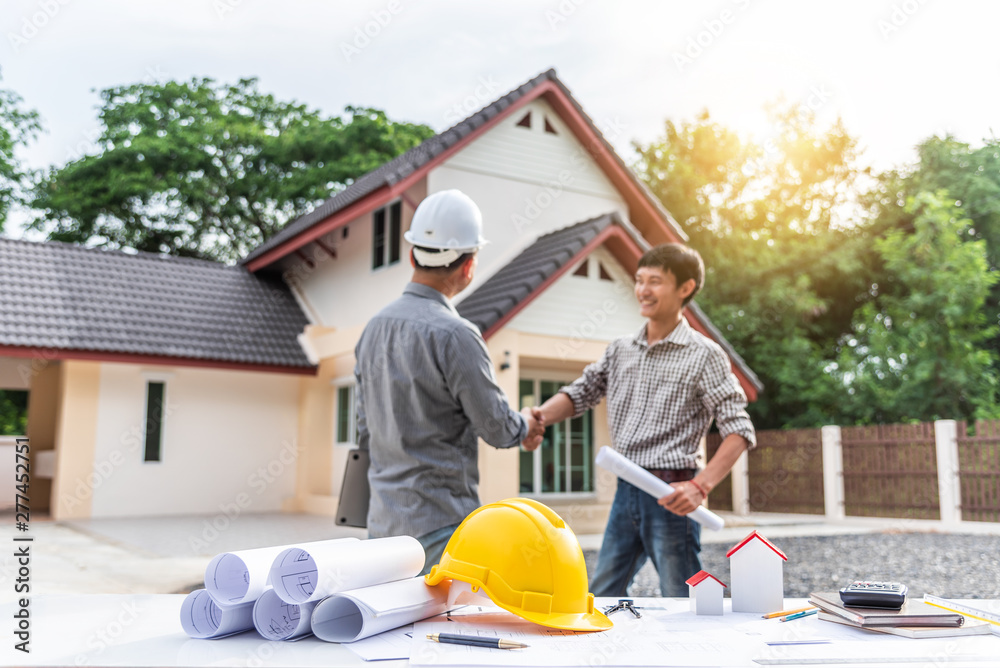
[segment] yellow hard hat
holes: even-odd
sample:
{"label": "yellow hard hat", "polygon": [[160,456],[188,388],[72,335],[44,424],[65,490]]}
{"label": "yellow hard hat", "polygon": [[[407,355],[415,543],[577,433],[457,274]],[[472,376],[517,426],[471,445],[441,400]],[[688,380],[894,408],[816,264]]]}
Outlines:
{"label": "yellow hard hat", "polygon": [[481,587],[495,604],[515,614],[543,626],[576,631],[599,631],[611,628],[613,624],[606,616],[594,608],[594,597],[588,590],[586,566],[582,550],[575,535],[558,514],[543,504],[527,498],[513,498],[480,507],[471,513],[457,528],[445,548],[439,564],[433,566],[425,578],[428,585],[438,585],[445,577],[469,583],[475,592]]}

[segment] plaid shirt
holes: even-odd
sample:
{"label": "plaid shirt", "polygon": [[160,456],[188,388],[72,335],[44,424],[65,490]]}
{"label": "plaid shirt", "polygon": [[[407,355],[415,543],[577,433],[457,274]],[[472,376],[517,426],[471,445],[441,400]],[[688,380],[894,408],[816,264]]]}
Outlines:
{"label": "plaid shirt", "polygon": [[607,408],[613,447],[641,467],[655,469],[698,468],[698,448],[714,417],[721,435],[741,434],[753,448],[756,444],[754,428],[746,411],[747,399],[731,369],[729,358],[719,345],[693,330],[683,318],[668,337],[651,345],[647,344],[645,324],[635,336],[618,338],[608,346],[601,360],[586,367],[581,378],[559,390],[570,397],[578,414],[594,406],[607,395]]}

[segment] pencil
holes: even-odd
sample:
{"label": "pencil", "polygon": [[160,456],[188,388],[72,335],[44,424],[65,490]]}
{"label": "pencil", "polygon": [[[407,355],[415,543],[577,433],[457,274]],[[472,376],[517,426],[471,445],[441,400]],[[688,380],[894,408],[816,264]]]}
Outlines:
{"label": "pencil", "polygon": [[789,621],[818,613],[818,609],[814,608],[813,609],[788,615],[783,617],[779,618],[779,621],[784,622]]}
{"label": "pencil", "polygon": [[441,643],[455,644],[503,649],[519,649],[528,647],[528,645],[515,641],[503,639],[455,634],[438,633],[434,634],[427,634],[427,639]]}
{"label": "pencil", "polygon": [[814,606],[806,606],[801,608],[795,609],[786,610],[774,612],[763,615],[762,614],[762,618],[767,619],[789,615],[813,609]]}

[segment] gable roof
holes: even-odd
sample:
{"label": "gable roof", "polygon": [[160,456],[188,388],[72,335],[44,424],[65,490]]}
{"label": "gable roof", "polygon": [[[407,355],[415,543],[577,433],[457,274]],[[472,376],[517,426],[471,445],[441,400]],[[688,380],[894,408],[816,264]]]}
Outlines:
{"label": "gable roof", "polygon": [[600,131],[558,78],[554,69],[549,69],[451,127],[359,178],[315,208],[292,222],[248,254],[240,263],[254,272],[262,269],[356,218],[380,207],[399,196],[411,185],[500,121],[539,96],[546,99],[620,192],[629,205],[631,218],[644,235],[656,243],[687,240],[686,234],[648,188],[619,157]]}
{"label": "gable roof", "polygon": [[[460,314],[478,326],[487,339],[500,329],[571,268],[601,245],[606,246],[629,273],[634,273],[641,255],[649,246],[629,222],[616,213],[610,213],[563,228],[541,236],[455,306]],[[684,315],[693,328],[717,342],[725,351],[731,360],[734,372],[749,400],[754,401],[763,387],[761,381],[693,300],[685,309]]]}
{"label": "gable roof", "polygon": [[696,586],[709,578],[719,583],[722,587],[727,588],[727,586],[720,580],[706,571],[702,570],[689,578],[685,583],[692,586]]}
{"label": "gable roof", "polygon": [[51,357],[183,364],[313,374],[314,369],[296,340],[309,322],[282,281],[257,277],[243,269],[209,261],[139,253],[90,249],[57,242],[38,243],[0,238],[0,355],[37,356],[39,348],[51,352]]}
{"label": "gable roof", "polygon": [[765,537],[754,530],[739,543],[726,553],[726,557],[729,558],[745,546],[750,543],[751,540],[756,539],[760,540],[765,545],[777,554],[783,560],[787,561],[787,556],[779,549],[769,541]]}

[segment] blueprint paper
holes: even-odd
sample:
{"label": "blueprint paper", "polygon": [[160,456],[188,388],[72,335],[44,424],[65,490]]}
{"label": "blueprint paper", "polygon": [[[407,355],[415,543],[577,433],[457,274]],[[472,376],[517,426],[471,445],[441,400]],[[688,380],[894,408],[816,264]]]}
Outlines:
{"label": "blueprint paper", "polygon": [[[450,621],[432,620],[414,623],[409,662],[410,666],[543,666],[547,668],[587,666],[623,666],[659,667],[668,666],[703,667],[751,665],[750,660],[763,644],[727,628],[710,633],[675,631],[651,618],[616,619],[614,627],[601,632],[587,633],[550,628],[531,623],[505,611],[501,614],[455,617]],[[449,633],[514,640],[527,644],[527,648],[510,650],[437,643],[426,638],[430,633]]]}
{"label": "blueprint paper", "polygon": [[428,586],[421,576],[333,594],[319,602],[313,610],[312,619],[312,629],[317,638],[331,642],[349,643],[443,613],[448,609],[448,589],[447,581],[435,587]]}
{"label": "blueprint paper", "polygon": [[258,633],[263,637],[269,640],[293,640],[311,634],[311,614],[316,603],[291,604],[281,600],[272,588],[268,588],[261,595],[254,604],[253,613],[253,622]]}
{"label": "blueprint paper", "polygon": [[[599,451],[596,458],[597,465],[611,472],[649,494],[658,499],[675,492],[673,487],[620,454],[608,446],[602,446]],[[700,506],[686,516],[713,530],[720,530],[724,525],[724,520],[704,507]]]}
{"label": "blueprint paper", "polygon": [[342,645],[366,661],[405,660],[410,656],[413,629],[412,625],[407,625]]}
{"label": "blueprint paper", "polygon": [[[294,546],[286,544],[219,554],[210,561],[205,572],[205,588],[214,600],[223,605],[231,605],[255,601],[263,593],[267,586],[271,567],[276,557],[285,550]],[[357,538],[344,538],[329,542],[359,541]],[[296,546],[307,549],[316,543],[304,543]]]}
{"label": "blueprint paper", "polygon": [[284,601],[297,604],[319,601],[334,593],[415,577],[424,566],[425,556],[423,548],[415,538],[408,536],[395,537],[348,541],[327,541],[288,548],[275,557],[270,573],[270,582],[278,596]]}
{"label": "blueprint paper", "polygon": [[204,588],[191,592],[182,603],[180,616],[183,629],[190,637],[200,639],[219,638],[249,630],[254,628],[253,617],[253,602],[230,606],[219,605]]}

